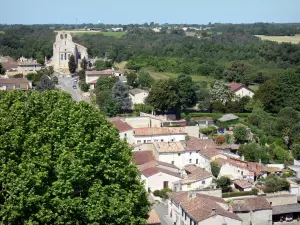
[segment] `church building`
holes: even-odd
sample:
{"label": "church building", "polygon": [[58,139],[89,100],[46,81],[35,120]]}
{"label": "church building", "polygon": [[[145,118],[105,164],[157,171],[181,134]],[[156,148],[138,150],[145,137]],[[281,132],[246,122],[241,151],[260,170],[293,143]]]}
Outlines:
{"label": "church building", "polygon": [[52,64],[54,68],[55,71],[62,73],[69,73],[68,64],[71,55],[74,55],[76,63],[78,64],[78,68],[80,69],[80,66],[81,60],[85,57],[87,60],[88,58],[87,48],[72,41],[72,37],[70,33],[71,32],[67,32],[63,31],[64,32],[58,32],[56,36],[56,40],[54,44],[53,45],[53,53]]}

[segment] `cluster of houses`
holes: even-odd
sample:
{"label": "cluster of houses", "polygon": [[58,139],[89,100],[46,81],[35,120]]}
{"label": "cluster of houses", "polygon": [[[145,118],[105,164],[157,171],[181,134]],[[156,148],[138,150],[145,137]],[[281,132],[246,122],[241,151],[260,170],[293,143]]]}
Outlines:
{"label": "cluster of houses", "polygon": [[[239,225],[254,224],[271,224],[275,221],[289,220],[289,218],[297,219],[300,215],[300,206],[298,202],[300,186],[296,181],[296,177],[300,178],[300,163],[289,168],[295,171],[294,180],[290,177],[291,188],[289,192],[270,194],[264,194],[261,190],[258,196],[254,195],[222,199],[222,191],[217,187],[215,180],[223,176],[229,177],[232,181],[232,187],[237,191],[251,191],[256,185],[258,178],[265,177],[271,174],[281,175],[285,165],[275,164],[264,165],[260,162],[246,162],[243,158],[236,154],[238,146],[229,144],[217,145],[212,139],[200,138],[199,125],[208,125],[209,121],[196,123],[199,126],[188,126],[182,121],[175,120],[174,116],[170,115],[158,116],[150,114],[142,113],[137,117],[111,118],[111,122],[119,132],[120,138],[128,142],[132,149],[133,161],[137,166],[146,189],[152,197],[154,191],[168,188],[172,190],[166,202],[168,209],[167,218],[171,224],[185,225],[214,224],[235,224]],[[219,177],[214,177],[211,170],[211,162],[217,163],[220,167]]]}

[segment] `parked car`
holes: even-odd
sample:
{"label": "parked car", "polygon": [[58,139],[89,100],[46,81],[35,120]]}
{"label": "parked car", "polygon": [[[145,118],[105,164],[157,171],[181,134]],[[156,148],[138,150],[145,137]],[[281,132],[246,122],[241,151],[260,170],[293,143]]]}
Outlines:
{"label": "parked car", "polygon": [[77,89],[77,85],[73,84],[73,89]]}
{"label": "parked car", "polygon": [[286,215],[285,221],[289,222],[293,221],[293,215],[291,214],[287,214],[289,215]]}

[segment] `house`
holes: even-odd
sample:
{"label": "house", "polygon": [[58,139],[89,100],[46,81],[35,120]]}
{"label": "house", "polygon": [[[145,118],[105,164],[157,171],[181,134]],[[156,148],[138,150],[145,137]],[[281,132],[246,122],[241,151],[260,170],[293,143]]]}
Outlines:
{"label": "house", "polygon": [[125,83],[127,80],[126,78],[122,78],[124,77],[124,73],[117,71],[116,71],[112,68],[113,69],[108,69],[100,71],[92,70],[94,71],[86,71],[85,74],[85,79],[86,83],[90,85],[90,89],[93,90],[95,87],[97,81],[99,77],[108,76],[108,77],[113,76],[119,77],[119,81],[120,80]]}
{"label": "house", "polygon": [[180,172],[179,168],[174,165],[156,160],[156,159],[152,151],[135,151],[131,153],[133,154],[133,161],[137,166],[141,174],[141,179],[144,181],[145,189],[151,192],[165,188],[175,189],[174,188],[172,183],[181,179]]}
{"label": "house", "polygon": [[234,82],[231,82],[230,85],[231,90],[234,95],[238,97],[244,97],[248,96],[248,97],[252,98],[255,92],[249,88],[245,85]]}
{"label": "house", "polygon": [[228,211],[229,208],[226,202],[222,198],[201,194],[194,191],[189,192],[185,191],[183,192],[177,192],[169,193],[169,198],[167,202],[168,206],[168,216],[174,225],[205,225],[209,224],[214,225],[222,225],[226,224],[231,225],[242,225],[242,220],[237,215],[232,212]]}
{"label": "house", "polygon": [[160,161],[167,162],[173,164],[182,169],[187,165],[193,164],[198,166],[210,172],[210,162],[218,158],[227,158],[226,156],[222,155],[218,151],[214,149],[215,143],[210,139],[206,140],[196,139],[192,139],[187,141],[173,142],[153,142],[153,151],[155,155]]}
{"label": "house", "polygon": [[148,216],[149,216],[147,220],[146,225],[160,225],[161,223],[161,221],[158,215],[154,209],[153,209],[149,212]]}
{"label": "house", "polygon": [[0,56],[0,62],[3,67],[6,71],[17,71],[18,67],[18,64],[12,57],[8,56]]}
{"label": "house", "polygon": [[189,165],[184,168],[186,174],[183,178],[183,179],[179,181],[174,183],[174,190],[178,192],[179,191],[188,191],[206,188],[211,186],[211,185],[213,181],[213,177],[212,173],[194,165]]}
{"label": "house", "polygon": [[41,64],[37,63],[37,60],[24,58],[25,57],[21,57],[18,61],[18,72],[23,74],[24,72],[29,71],[36,71],[41,70],[42,66]]}
{"label": "house", "polygon": [[249,179],[255,181],[259,177],[265,177],[267,174],[267,170],[265,166],[260,163],[252,162],[246,162],[235,158],[221,159],[219,158],[215,160],[221,167],[219,175],[219,177],[223,176],[227,176],[233,180],[240,179],[244,180],[245,179]]}
{"label": "house", "polygon": [[131,100],[132,104],[132,106],[133,108],[135,104],[144,104],[145,102],[145,100],[149,94],[149,92],[141,89],[136,88],[134,89],[129,90],[129,96]]}
{"label": "house", "polygon": [[113,120],[112,123],[118,130],[119,131],[120,139],[125,140],[130,144],[132,144],[134,143],[133,128],[128,124],[119,119],[115,120]]}
{"label": "house", "polygon": [[233,180],[232,182],[235,188],[239,190],[240,191],[251,191],[253,186],[254,186],[254,183],[252,181],[239,179],[237,180]]}
{"label": "house", "polygon": [[187,134],[184,128],[180,127],[150,127],[148,128],[136,128],[134,129],[134,133],[135,143],[139,144],[142,143],[166,142],[176,142],[184,140]]}
{"label": "house", "polygon": [[232,207],[232,211],[238,216],[242,219],[242,225],[250,225],[248,224],[257,225],[272,225],[272,208],[266,198],[262,197],[255,197],[251,198],[237,199],[232,200],[233,202]]}
{"label": "house", "polygon": [[272,207],[272,218],[273,222],[285,221],[287,217],[293,220],[300,218],[300,205],[297,200],[297,195],[287,194],[274,194],[266,197],[266,198]]}
{"label": "house", "polygon": [[0,90],[6,90],[4,91],[15,90],[29,90],[32,86],[31,82],[24,78],[10,78],[6,79],[0,79]]}

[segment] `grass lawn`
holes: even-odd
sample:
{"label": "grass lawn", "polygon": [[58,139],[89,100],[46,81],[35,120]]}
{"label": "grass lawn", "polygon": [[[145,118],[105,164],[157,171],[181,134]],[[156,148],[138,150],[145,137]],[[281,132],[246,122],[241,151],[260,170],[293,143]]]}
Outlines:
{"label": "grass lawn", "polygon": [[259,85],[249,85],[249,88],[256,92],[257,90],[258,92],[259,86]]}
{"label": "grass lawn", "polygon": [[[175,78],[179,75],[178,74],[167,72],[154,72],[150,70],[147,70],[154,79],[164,79]],[[205,81],[209,83],[213,83],[215,79],[213,77],[209,76],[194,75],[190,75],[192,78],[194,82],[198,82]]]}
{"label": "grass lawn", "polygon": [[[153,72],[153,71],[149,69],[145,69],[155,80],[159,79],[163,79],[176,78],[178,74],[173,73],[169,72]],[[211,76],[191,75],[189,75],[192,77],[193,81],[197,82],[206,81],[209,83],[212,83],[216,80]],[[123,61],[123,62],[116,64],[116,67],[118,67],[118,70],[123,71],[121,72],[129,71],[125,68],[127,61]]]}
{"label": "grass lawn", "polygon": [[[86,30],[88,31],[82,30],[67,30],[65,31],[70,32],[73,34],[71,35],[77,36],[81,36],[87,34],[92,35],[99,34],[103,34],[105,36],[110,36],[114,37],[119,38],[126,34],[126,32],[108,32],[96,31],[92,31]],[[54,32],[58,32],[60,31],[56,31]]]}
{"label": "grass lawn", "polygon": [[262,39],[262,40],[266,40],[275,41],[279,43],[286,42],[292,43],[294,44],[298,44],[300,41],[300,35],[290,36],[272,36],[258,35],[254,35],[256,36]]}

